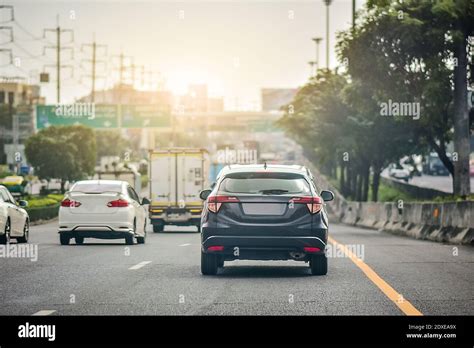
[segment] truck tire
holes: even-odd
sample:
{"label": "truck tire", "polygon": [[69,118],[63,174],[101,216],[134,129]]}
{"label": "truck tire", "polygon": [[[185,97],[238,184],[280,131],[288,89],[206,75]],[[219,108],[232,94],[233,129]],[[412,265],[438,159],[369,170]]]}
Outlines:
{"label": "truck tire", "polygon": [[154,233],[163,232],[164,230],[164,224],[153,224],[153,231]]}
{"label": "truck tire", "polygon": [[217,275],[218,265],[217,255],[210,254],[206,254],[201,251],[201,273],[204,275]]}
{"label": "truck tire", "polygon": [[326,275],[327,273],[328,268],[328,264],[326,255],[313,255],[310,260],[310,267],[312,275]]}
{"label": "truck tire", "polygon": [[69,245],[70,241],[70,237],[69,236],[64,234],[60,234],[60,244],[63,245]]}

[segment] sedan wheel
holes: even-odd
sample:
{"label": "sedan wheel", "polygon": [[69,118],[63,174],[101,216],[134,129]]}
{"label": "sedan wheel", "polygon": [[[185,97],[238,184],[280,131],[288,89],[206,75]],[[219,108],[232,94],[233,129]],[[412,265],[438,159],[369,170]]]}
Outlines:
{"label": "sedan wheel", "polygon": [[10,231],[11,233],[10,225],[10,221],[8,220],[6,224],[4,234],[0,235],[0,244],[4,244],[3,245],[11,243],[10,242]]}
{"label": "sedan wheel", "polygon": [[136,221],[134,221],[133,232],[133,233],[126,236],[125,239],[125,244],[128,245],[133,245],[134,243],[135,234],[136,228]]}
{"label": "sedan wheel", "polygon": [[28,242],[29,234],[29,222],[27,219],[25,222],[23,236],[17,238],[17,243],[26,243]]}
{"label": "sedan wheel", "polygon": [[137,240],[137,244],[145,244],[146,238],[146,223],[145,223],[143,231],[144,235],[142,236],[140,236],[136,238]]}

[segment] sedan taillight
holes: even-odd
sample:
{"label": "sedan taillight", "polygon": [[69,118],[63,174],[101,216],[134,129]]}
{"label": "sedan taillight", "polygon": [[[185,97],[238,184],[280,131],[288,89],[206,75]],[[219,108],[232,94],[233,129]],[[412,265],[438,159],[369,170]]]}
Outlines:
{"label": "sedan taillight", "polygon": [[128,201],[127,201],[123,199],[118,199],[116,200],[110,201],[107,203],[107,207],[128,207],[129,204]]}
{"label": "sedan taillight", "polygon": [[79,207],[81,204],[81,202],[68,199],[68,197],[61,202],[61,206],[64,207],[72,207],[70,208]]}
{"label": "sedan taillight", "polygon": [[209,196],[208,199],[208,208],[211,212],[216,213],[218,212],[223,202],[224,203],[234,203],[239,202],[239,198],[232,196],[228,196],[219,195],[215,196]]}
{"label": "sedan taillight", "polygon": [[322,208],[323,202],[321,198],[322,197],[293,197],[290,201],[290,203],[299,204],[306,204],[311,214],[315,214],[319,212]]}

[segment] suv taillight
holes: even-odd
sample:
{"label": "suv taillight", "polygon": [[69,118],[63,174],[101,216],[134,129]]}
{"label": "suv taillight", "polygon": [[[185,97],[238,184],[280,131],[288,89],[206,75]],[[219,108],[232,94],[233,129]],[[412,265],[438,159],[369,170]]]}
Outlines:
{"label": "suv taillight", "polygon": [[68,199],[68,197],[61,202],[61,206],[64,207],[72,207],[70,208],[79,207],[81,204],[81,202]]}
{"label": "suv taillight", "polygon": [[107,207],[128,207],[129,204],[128,201],[127,201],[123,199],[118,199],[116,200],[110,201],[107,203]]}
{"label": "suv taillight", "polygon": [[322,208],[323,202],[321,198],[322,197],[294,197],[288,202],[296,204],[306,204],[311,214],[315,214],[319,212]]}
{"label": "suv taillight", "polygon": [[226,196],[219,195],[215,196],[209,196],[208,199],[208,208],[211,212],[216,213],[218,212],[223,202],[224,203],[232,203],[239,202],[239,198],[232,196]]}

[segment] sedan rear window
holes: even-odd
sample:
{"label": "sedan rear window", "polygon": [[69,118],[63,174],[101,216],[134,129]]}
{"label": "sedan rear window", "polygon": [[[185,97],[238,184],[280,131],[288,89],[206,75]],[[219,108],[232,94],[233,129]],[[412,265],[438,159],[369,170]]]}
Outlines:
{"label": "sedan rear window", "polygon": [[311,194],[310,186],[304,177],[300,175],[291,173],[275,173],[267,172],[257,173],[253,172],[251,173],[235,173],[227,175],[220,184],[219,191],[230,193],[257,194]]}
{"label": "sedan rear window", "polygon": [[80,182],[75,184],[71,190],[71,192],[93,193],[100,194],[98,193],[113,192],[118,192],[118,193],[122,192],[122,189],[121,184],[101,183],[100,184],[94,183],[80,183]]}

